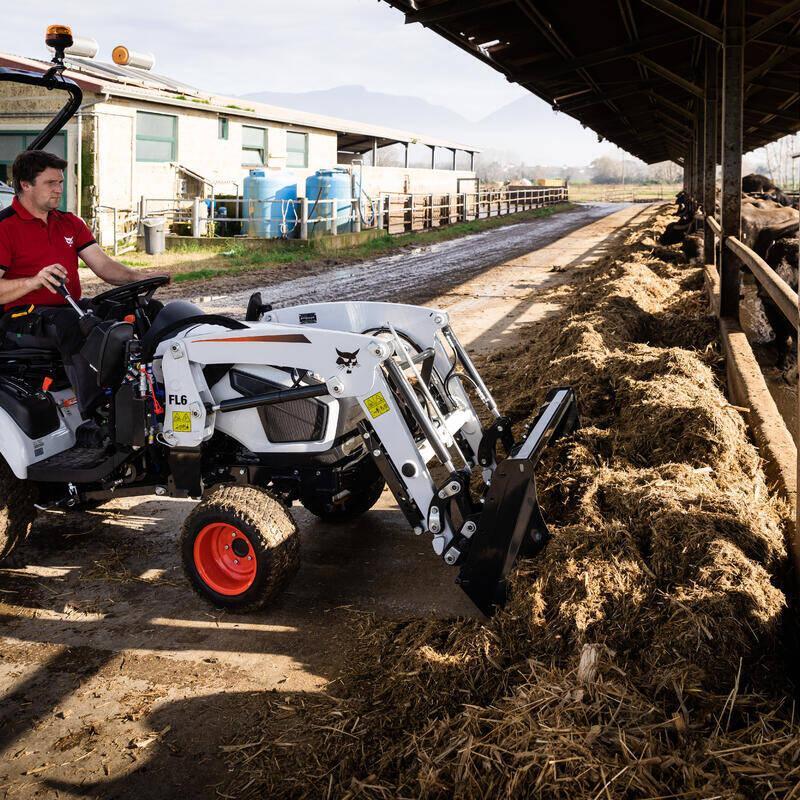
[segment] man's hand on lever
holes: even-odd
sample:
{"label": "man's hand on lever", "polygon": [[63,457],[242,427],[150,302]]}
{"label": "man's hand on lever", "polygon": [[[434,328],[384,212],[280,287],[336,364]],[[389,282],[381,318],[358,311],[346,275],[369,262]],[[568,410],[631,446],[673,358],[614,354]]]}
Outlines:
{"label": "man's hand on lever", "polygon": [[47,266],[40,270],[39,273],[31,278],[31,290],[35,290],[41,288],[45,288],[55,294],[60,293],[59,290],[65,282],[67,277],[67,270],[60,264],[56,263]]}

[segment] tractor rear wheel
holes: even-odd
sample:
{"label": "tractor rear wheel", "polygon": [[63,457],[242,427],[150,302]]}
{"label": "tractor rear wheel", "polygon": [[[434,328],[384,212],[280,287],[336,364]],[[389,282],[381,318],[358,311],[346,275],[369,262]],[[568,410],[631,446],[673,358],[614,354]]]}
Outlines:
{"label": "tractor rear wheel", "polygon": [[385,487],[385,480],[380,476],[361,491],[351,490],[350,494],[338,502],[334,502],[330,495],[316,493],[301,497],[301,502],[306,509],[322,520],[329,523],[342,523],[347,522],[369,511],[378,501]]}
{"label": "tractor rear wheel", "polygon": [[18,479],[4,461],[0,457],[0,562],[8,558],[17,545],[25,540],[30,532],[33,521],[36,515],[35,501],[36,497],[35,489],[30,482]]}
{"label": "tractor rear wheel", "polygon": [[203,597],[218,607],[237,612],[255,611],[264,607],[280,594],[299,567],[299,537],[294,521],[282,504],[267,492],[250,486],[225,486],[216,489],[199,503],[188,516],[183,526],[181,544],[183,566],[192,587]]}

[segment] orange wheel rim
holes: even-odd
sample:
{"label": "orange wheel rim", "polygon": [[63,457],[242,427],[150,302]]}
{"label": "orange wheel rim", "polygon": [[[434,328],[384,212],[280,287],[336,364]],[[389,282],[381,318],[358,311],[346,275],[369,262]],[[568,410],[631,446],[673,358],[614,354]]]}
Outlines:
{"label": "orange wheel rim", "polygon": [[200,531],[195,540],[193,550],[194,564],[203,582],[216,593],[227,596],[234,596],[244,593],[254,582],[257,568],[256,555],[248,538],[237,528],[229,524],[220,522],[207,525]]}

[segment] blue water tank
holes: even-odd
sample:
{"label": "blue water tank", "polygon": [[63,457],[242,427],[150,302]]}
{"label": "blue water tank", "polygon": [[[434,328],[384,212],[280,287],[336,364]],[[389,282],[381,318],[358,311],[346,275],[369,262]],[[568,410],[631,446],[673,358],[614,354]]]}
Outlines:
{"label": "blue water tank", "polygon": [[306,179],[306,197],[308,205],[309,235],[321,235],[329,231],[327,219],[331,216],[332,206],[335,211],[337,229],[339,233],[349,231],[352,205],[351,200],[352,195],[351,178],[349,171],[345,169],[321,169]]}
{"label": "blue water tank", "polygon": [[248,236],[264,238],[293,238],[299,234],[299,208],[297,202],[297,178],[291,171],[283,170],[252,169],[243,182],[243,195],[244,215],[248,221],[246,231]]}

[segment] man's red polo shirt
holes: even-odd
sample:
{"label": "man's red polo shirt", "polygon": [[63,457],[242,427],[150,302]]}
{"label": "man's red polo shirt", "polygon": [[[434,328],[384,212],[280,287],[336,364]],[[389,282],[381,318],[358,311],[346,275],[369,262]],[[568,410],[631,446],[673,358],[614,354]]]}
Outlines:
{"label": "man's red polo shirt", "polygon": [[[78,253],[96,241],[84,221],[73,214],[54,210],[49,212],[47,223],[31,215],[15,196],[10,207],[0,211],[0,277],[10,279],[32,277],[45,267],[57,263],[64,267],[67,273],[67,285],[72,296],[77,300],[82,295],[78,270]],[[26,305],[61,305],[67,303],[63,297],[44,288],[40,288],[6,305],[5,309]]]}

